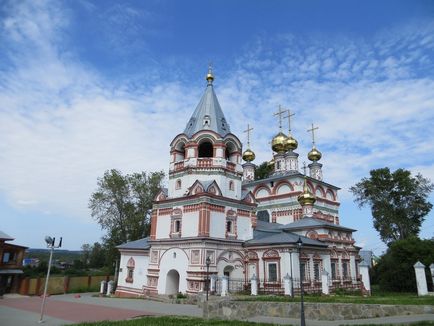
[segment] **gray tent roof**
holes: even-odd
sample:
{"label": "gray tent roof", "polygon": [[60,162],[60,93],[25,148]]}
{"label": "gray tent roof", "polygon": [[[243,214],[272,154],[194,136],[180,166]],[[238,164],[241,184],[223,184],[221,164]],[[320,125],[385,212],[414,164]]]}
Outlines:
{"label": "gray tent roof", "polygon": [[149,249],[150,247],[149,242],[148,244],[149,237],[148,237],[137,240],[125,243],[118,246],[115,248],[122,249]]}
{"label": "gray tent roof", "polygon": [[[189,137],[201,130],[211,130],[217,133],[223,137],[230,132],[230,128],[225,118],[213,88],[212,83],[209,83],[206,89],[204,94],[201,99],[194,112],[187,124],[184,133]],[[209,125],[204,125],[206,115],[209,121]]]}
{"label": "gray tent roof", "polygon": [[14,238],[12,237],[0,230],[0,239],[5,240],[14,240]]}
{"label": "gray tent roof", "polygon": [[325,227],[330,228],[339,229],[347,231],[356,231],[356,230],[331,223],[318,219],[311,217],[305,217],[297,221],[284,225],[283,224],[280,228],[285,230],[298,229],[306,227]]}

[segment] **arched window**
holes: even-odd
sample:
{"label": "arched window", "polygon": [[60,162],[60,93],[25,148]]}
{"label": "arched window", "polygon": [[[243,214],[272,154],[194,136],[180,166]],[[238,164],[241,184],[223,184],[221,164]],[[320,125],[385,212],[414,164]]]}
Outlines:
{"label": "arched window", "polygon": [[213,157],[213,146],[211,142],[207,141],[205,141],[199,145],[199,151],[198,156],[199,158],[208,157]]}
{"label": "arched window", "polygon": [[226,224],[226,232],[229,233],[233,233],[232,230],[233,229],[232,226],[233,225],[232,221],[227,221]]}
{"label": "arched window", "polygon": [[234,183],[231,179],[231,181],[229,181],[229,190],[233,191],[234,189]]}
{"label": "arched window", "polygon": [[175,188],[177,189],[181,189],[181,184],[182,186],[181,181],[179,178],[176,182],[176,184]]}
{"label": "arched window", "polygon": [[181,222],[180,220],[176,220],[175,223],[175,228],[174,232],[180,232],[181,228]]}

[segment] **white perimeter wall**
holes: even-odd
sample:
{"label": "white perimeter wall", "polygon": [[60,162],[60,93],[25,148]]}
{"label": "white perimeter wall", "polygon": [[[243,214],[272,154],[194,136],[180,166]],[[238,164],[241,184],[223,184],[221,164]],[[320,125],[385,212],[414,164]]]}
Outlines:
{"label": "white perimeter wall", "polygon": [[[178,248],[173,248],[166,251],[162,256],[160,262],[160,268],[158,284],[157,291],[158,289],[158,294],[165,294],[166,288],[166,280],[168,272],[173,269],[177,271],[180,277],[179,282],[179,292],[186,293],[187,289],[187,274],[188,262],[189,260],[187,254],[182,250]],[[176,254],[176,257],[173,255]]]}
{"label": "white perimeter wall", "polygon": [[[118,285],[121,286],[133,288],[137,289],[142,290],[143,285],[147,285],[147,277],[146,275],[149,263],[149,256],[146,256],[138,254],[128,253],[121,253],[120,264],[120,268],[123,270],[119,272]],[[133,283],[126,282],[125,280],[127,277],[128,272],[127,265],[128,260],[132,257],[135,262],[135,266],[133,278]]]}

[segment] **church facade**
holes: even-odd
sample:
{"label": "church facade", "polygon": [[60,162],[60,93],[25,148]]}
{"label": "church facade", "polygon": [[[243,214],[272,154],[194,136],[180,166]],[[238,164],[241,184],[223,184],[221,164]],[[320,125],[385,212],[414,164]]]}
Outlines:
{"label": "church facade", "polygon": [[[160,190],[155,199],[152,211],[150,237],[118,245],[121,257],[116,295],[123,296],[187,293],[196,294],[205,291],[207,277],[218,277],[225,276],[248,283],[253,276],[257,278],[260,287],[269,284],[280,284],[284,275],[311,284],[320,281],[322,272],[328,272],[331,284],[352,286],[358,276],[359,248],[355,246],[352,234],[355,230],[340,225],[339,216],[338,187],[323,181],[321,155],[315,145],[314,132],[316,128],[312,127],[313,146],[309,154],[309,175],[300,173],[297,150],[298,142],[292,137],[290,127],[287,136],[282,130],[272,139],[273,159],[269,162],[272,172],[266,179],[255,180],[254,152],[250,148],[249,135],[251,128],[247,128],[248,142],[244,153],[239,138],[231,132],[214,90],[214,76],[209,69],[205,92],[182,133],[176,136],[170,144],[170,162],[168,188]],[[289,123],[292,114],[279,108],[280,130],[283,116],[286,112]],[[303,243],[300,256],[297,249],[297,241]]]}

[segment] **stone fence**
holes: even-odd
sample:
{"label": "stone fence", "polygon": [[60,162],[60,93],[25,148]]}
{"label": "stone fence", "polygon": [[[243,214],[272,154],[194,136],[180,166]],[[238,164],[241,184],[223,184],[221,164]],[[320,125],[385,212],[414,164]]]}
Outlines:
{"label": "stone fence", "polygon": [[[391,316],[422,314],[434,314],[434,306],[426,305],[391,305],[369,304],[318,303],[305,303],[304,306],[306,319],[317,320],[335,320],[373,318]],[[259,316],[291,318],[300,318],[300,303],[265,302],[224,300],[219,301],[209,302],[203,302],[204,318],[236,319],[242,320]]]}

